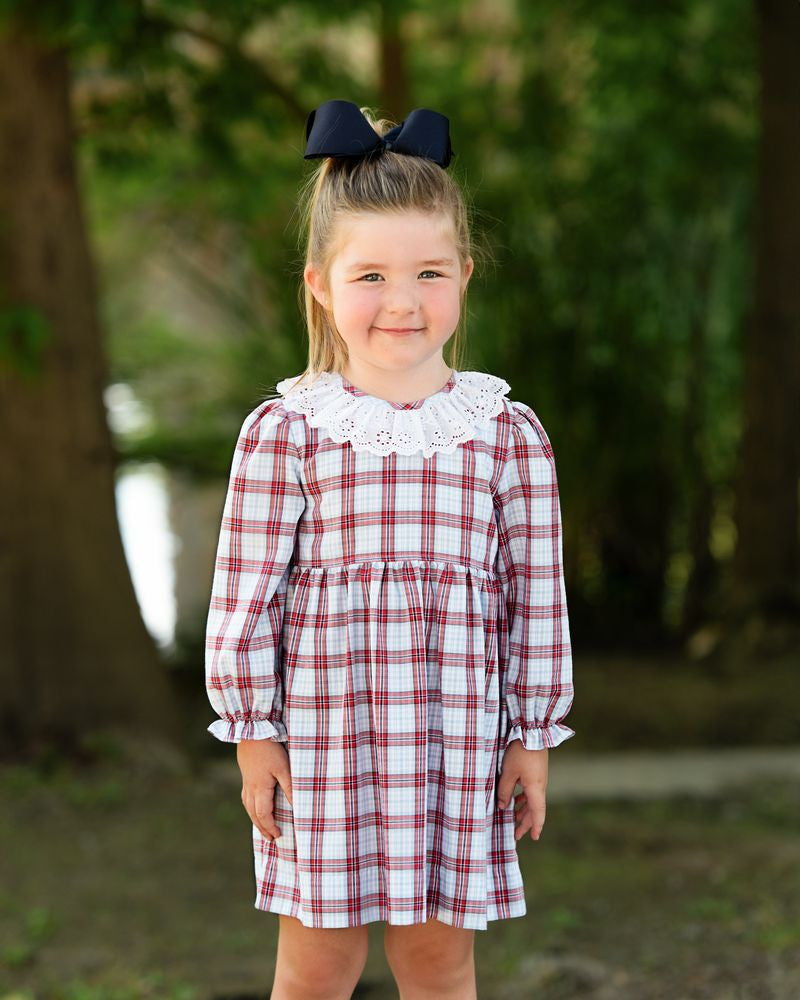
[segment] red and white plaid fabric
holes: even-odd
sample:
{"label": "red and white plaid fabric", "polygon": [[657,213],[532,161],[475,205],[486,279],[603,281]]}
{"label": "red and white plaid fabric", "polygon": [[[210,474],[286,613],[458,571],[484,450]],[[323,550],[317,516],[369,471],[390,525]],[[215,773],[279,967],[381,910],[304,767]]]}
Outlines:
{"label": "red and white plaid fabric", "polygon": [[535,411],[523,403],[503,398],[501,411],[450,453],[377,455],[334,440],[279,398],[269,398],[246,416],[236,444],[216,556],[206,636],[206,678],[209,701],[220,718],[207,728],[221,741],[273,738],[286,743],[292,777],[293,807],[276,784],[274,815],[283,835],[271,843],[252,825],[258,908],[293,916],[309,927],[350,926],[378,920],[407,925],[433,918],[457,926],[485,930],[487,921],[524,915],[526,906],[514,835],[513,801],[503,810],[495,798],[504,749],[516,737],[529,749],[557,746],[575,733],[562,722],[573,702],[571,645],[562,564],[561,518],[553,450]]}

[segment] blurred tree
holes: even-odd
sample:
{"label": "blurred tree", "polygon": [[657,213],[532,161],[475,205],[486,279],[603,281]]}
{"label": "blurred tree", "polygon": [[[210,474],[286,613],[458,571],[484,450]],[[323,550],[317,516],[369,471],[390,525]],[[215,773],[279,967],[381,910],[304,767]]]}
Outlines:
{"label": "blurred tree", "polygon": [[[495,59],[479,100],[490,131],[475,116],[466,127],[480,147],[486,134],[503,152],[484,158],[483,204],[507,223],[501,280],[492,283],[481,300],[479,322],[498,331],[490,343],[501,370],[511,371],[552,431],[563,493],[570,603],[577,632],[612,647],[666,645],[725,612],[725,573],[731,556],[728,495],[740,413],[740,329],[748,298],[748,226],[752,195],[756,71],[748,6],[732,2],[677,0],[645,7],[627,0],[543,0],[535,4],[516,4],[507,37],[507,65]],[[469,50],[462,41],[460,66],[469,64]]]}
{"label": "blurred tree", "polygon": [[[267,332],[258,316],[248,317],[264,371],[284,368],[297,343],[292,285],[273,279],[291,251],[284,238],[291,211],[305,109],[332,93],[353,94],[398,117],[415,102],[442,103],[460,128],[459,168],[505,228],[503,271],[484,285],[474,282],[480,321],[504,317],[498,338],[476,338],[478,361],[519,372],[520,390],[569,417],[570,449],[563,463],[573,518],[580,502],[587,525],[575,544],[602,567],[595,621],[617,634],[619,616],[635,618],[646,634],[662,616],[673,557],[690,542],[684,620],[695,623],[716,610],[721,558],[708,545],[725,498],[738,404],[738,334],[747,288],[737,254],[745,250],[756,107],[750,99],[756,72],[748,8],[730,0],[679,0],[642,11],[627,0],[526,5],[442,2],[434,14],[422,4],[386,1],[368,8],[344,2],[247,3],[233,8],[212,0],[163,0],[139,8],[105,32],[107,58],[84,62],[83,93],[95,88],[99,106],[85,108],[86,149],[101,154],[88,166],[113,180],[114,201],[119,200],[122,157],[159,200],[174,233],[178,220],[192,246],[209,245],[215,236],[197,220],[232,222],[242,242],[219,247],[222,253],[253,261],[272,305]],[[638,486],[633,490],[615,461],[592,470],[602,488],[578,502],[569,457],[589,448],[597,411],[619,422],[617,456]],[[653,419],[632,425],[624,415],[639,394]],[[250,384],[254,357],[228,353]],[[661,467],[643,481],[638,463],[658,455]],[[532,308],[537,318],[536,354],[525,334]],[[665,447],[654,446],[653,434],[665,434]],[[159,153],[179,148],[178,162]],[[152,134],[139,132],[149,118]]]}
{"label": "blurred tree", "polygon": [[[480,228],[490,229],[499,266],[493,274],[476,274],[470,288],[470,366],[509,374],[513,398],[530,400],[551,434],[560,470],[571,619],[579,641],[623,647],[685,639],[696,627],[725,617],[737,518],[743,583],[760,602],[764,575],[791,579],[796,551],[796,464],[785,435],[796,426],[790,334],[771,337],[771,358],[742,398],[743,339],[750,314],[767,317],[773,296],[796,331],[796,302],[787,291],[787,225],[797,206],[771,193],[759,246],[780,247],[758,257],[785,262],[759,279],[766,306],[752,307],[752,225],[771,180],[755,187],[759,117],[755,8],[738,0],[675,0],[645,7],[630,0],[491,0],[358,4],[342,0],[154,1],[44,0],[36,5],[37,23],[59,33],[72,53],[79,164],[85,171],[93,233],[98,242],[112,379],[128,382],[157,419],[152,434],[119,442],[125,453],[224,477],[237,423],[277,378],[304,364],[304,333],[297,305],[300,260],[292,236],[306,112],[320,101],[339,95],[399,119],[414,106],[441,107],[453,121],[455,160],[451,168],[473,193]],[[16,323],[15,357],[32,359],[46,330],[23,298],[3,311],[4,323]],[[748,571],[768,517],[751,496],[766,481],[756,500],[780,510],[758,573]],[[763,428],[742,447],[741,499],[733,510],[734,469],[743,427]],[[791,93],[794,78],[776,63],[763,94]],[[772,144],[772,171],[790,140],[791,125]],[[747,371],[757,373],[761,337],[749,340]],[[772,557],[782,531],[787,545],[777,569]],[[774,379],[782,359],[786,375],[777,394]],[[20,7],[19,0],[0,0],[0,10]]]}
{"label": "blurred tree", "polygon": [[378,29],[380,50],[379,63],[379,95],[380,107],[399,122],[411,108],[411,90],[408,78],[408,43],[405,32],[405,27],[407,20],[407,3],[399,3],[395,0],[381,0],[379,7],[379,20]]}
{"label": "blurred tree", "polygon": [[120,537],[114,497],[114,457],[103,401],[106,370],[97,315],[94,275],[86,237],[75,170],[70,115],[68,53],[65,46],[52,43],[32,25],[12,16],[0,28],[0,345],[3,366],[0,375],[0,467],[3,471],[0,507],[3,595],[0,605],[0,627],[5,638],[0,666],[0,753],[17,755],[52,744],[68,752],[87,745],[86,739],[111,726],[134,726],[137,733],[174,733],[174,716],[165,674],[139,613]]}
{"label": "blurred tree", "polygon": [[800,4],[783,0],[756,0],[761,79],[758,202],[754,238],[756,268],[753,313],[746,326],[743,435],[737,481],[737,544],[734,572],[735,591],[730,614],[746,621],[750,615],[800,623],[800,553],[798,491],[800,474],[800,186]]}

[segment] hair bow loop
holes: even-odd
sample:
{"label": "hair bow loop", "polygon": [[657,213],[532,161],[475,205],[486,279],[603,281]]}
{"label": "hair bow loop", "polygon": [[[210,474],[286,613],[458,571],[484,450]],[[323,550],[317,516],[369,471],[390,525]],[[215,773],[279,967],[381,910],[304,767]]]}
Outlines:
{"label": "hair bow loop", "polygon": [[429,158],[445,169],[454,155],[449,136],[449,118],[435,111],[424,108],[415,109],[399,124],[382,136],[378,135],[354,102],[336,99],[328,101],[311,111],[306,121],[306,135],[307,143],[304,159],[328,157],[366,156],[379,149]]}

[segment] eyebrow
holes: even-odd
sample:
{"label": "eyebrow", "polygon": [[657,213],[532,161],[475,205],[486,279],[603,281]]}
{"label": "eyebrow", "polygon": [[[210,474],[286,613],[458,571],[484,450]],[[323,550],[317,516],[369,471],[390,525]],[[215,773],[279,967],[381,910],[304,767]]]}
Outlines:
{"label": "eyebrow", "polygon": [[[359,262],[351,265],[346,269],[349,271],[375,269],[383,269],[387,266],[383,263],[373,262]],[[418,262],[418,266],[451,266],[456,262],[451,258],[440,258]]]}

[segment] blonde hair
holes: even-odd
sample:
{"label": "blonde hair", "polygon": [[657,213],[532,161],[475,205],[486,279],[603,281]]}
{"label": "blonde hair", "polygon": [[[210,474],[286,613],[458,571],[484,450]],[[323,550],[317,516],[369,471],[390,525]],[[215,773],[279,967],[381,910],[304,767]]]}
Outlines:
{"label": "blonde hair", "polygon": [[[308,264],[318,269],[327,285],[335,252],[334,235],[340,217],[362,212],[380,212],[393,213],[410,210],[444,215],[452,220],[455,243],[462,277],[468,258],[481,256],[480,248],[475,246],[471,233],[471,218],[474,212],[451,173],[429,159],[385,149],[364,157],[324,157],[301,186],[299,206],[302,265],[299,291],[299,308],[305,316],[309,341],[307,366],[297,383],[326,370],[342,372],[348,359],[346,344],[336,329],[332,317],[316,298],[301,275]],[[461,294],[461,307],[458,325],[448,343],[450,367],[461,369],[464,356],[466,289]],[[362,106],[361,112],[380,136],[397,124],[391,120],[374,118],[369,109]]]}

